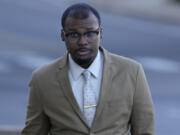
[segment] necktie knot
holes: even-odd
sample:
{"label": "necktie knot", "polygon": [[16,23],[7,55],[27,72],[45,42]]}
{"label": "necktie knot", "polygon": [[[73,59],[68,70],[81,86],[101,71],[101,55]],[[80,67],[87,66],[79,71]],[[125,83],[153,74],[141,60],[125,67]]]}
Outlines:
{"label": "necktie knot", "polygon": [[86,69],[83,73],[84,77],[85,77],[85,81],[88,81],[90,78],[91,73],[87,70]]}

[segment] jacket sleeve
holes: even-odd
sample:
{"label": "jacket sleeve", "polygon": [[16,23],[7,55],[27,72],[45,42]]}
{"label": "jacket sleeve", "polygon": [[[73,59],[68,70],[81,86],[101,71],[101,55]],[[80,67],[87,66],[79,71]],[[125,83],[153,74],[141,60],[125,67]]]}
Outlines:
{"label": "jacket sleeve", "polygon": [[155,120],[154,116],[154,112],[152,100],[148,85],[146,79],[142,66],[140,64],[138,71],[137,70],[136,83],[134,97],[133,102],[133,106],[131,118],[131,134],[134,135],[154,135]]}
{"label": "jacket sleeve", "polygon": [[29,86],[30,86],[29,97],[28,105],[27,106],[27,110],[25,126],[21,133],[21,135],[48,135],[49,129],[49,122],[48,118],[44,112],[43,109],[43,105],[40,93],[40,89],[39,89],[37,80],[36,79],[34,75],[31,80]]}

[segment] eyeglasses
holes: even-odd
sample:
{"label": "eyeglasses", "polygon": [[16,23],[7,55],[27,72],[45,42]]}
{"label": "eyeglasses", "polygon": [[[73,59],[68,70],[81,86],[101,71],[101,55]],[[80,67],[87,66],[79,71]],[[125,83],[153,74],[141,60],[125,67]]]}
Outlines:
{"label": "eyeglasses", "polygon": [[97,35],[98,36],[100,32],[100,28],[99,28],[96,30],[88,31],[83,34],[81,34],[77,32],[72,32],[66,33],[64,30],[65,34],[65,35],[70,43],[75,43],[79,41],[82,36],[89,42],[91,42],[97,39]]}

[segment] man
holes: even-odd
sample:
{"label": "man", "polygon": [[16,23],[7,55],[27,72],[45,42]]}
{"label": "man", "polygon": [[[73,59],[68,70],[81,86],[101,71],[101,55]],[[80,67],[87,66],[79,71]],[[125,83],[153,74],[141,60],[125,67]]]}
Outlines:
{"label": "man", "polygon": [[[93,135],[127,135],[130,133],[133,135],[154,135],[154,114],[151,97],[143,70],[140,64],[127,58],[113,54],[107,51],[100,45],[100,41],[102,38],[101,20],[98,12],[92,7],[83,3],[78,3],[67,8],[62,17],[62,27],[61,36],[67,47],[67,54],[53,62],[39,69],[34,72],[30,84],[30,91],[27,112],[26,125],[22,132],[22,135]],[[91,77],[87,79],[87,74]]]}

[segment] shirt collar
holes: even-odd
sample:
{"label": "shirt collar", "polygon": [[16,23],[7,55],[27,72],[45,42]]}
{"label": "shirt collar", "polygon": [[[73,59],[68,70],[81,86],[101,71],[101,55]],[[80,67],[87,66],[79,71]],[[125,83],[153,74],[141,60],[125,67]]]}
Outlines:
{"label": "shirt collar", "polygon": [[100,69],[101,65],[102,58],[101,55],[102,55],[98,49],[98,51],[97,55],[93,62],[89,67],[88,69],[85,69],[80,66],[76,63],[75,63],[70,54],[68,55],[69,61],[69,69],[71,73],[74,80],[77,80],[84,71],[84,70],[88,70],[95,78],[97,78],[101,68]]}

